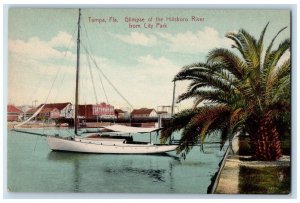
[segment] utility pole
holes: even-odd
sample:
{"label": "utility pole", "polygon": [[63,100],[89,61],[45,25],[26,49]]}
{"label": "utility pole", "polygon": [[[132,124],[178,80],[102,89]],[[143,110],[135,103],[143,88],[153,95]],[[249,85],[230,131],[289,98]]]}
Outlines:
{"label": "utility pole", "polygon": [[[36,105],[38,100],[33,100],[32,105],[32,107],[36,107]],[[34,102],[34,106],[33,104]]]}
{"label": "utility pole", "polygon": [[172,105],[171,112],[171,118],[174,114],[174,110],[175,96],[175,92],[176,84],[174,79],[173,93]]}

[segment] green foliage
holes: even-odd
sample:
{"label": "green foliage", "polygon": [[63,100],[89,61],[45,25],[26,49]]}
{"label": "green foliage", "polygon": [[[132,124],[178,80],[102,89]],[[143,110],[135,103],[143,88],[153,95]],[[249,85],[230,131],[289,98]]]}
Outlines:
{"label": "green foliage", "polygon": [[[202,63],[196,63],[186,66],[174,77],[174,81],[191,81],[187,91],[179,95],[177,103],[187,99],[194,99],[195,107],[176,114],[162,132],[161,142],[166,142],[170,139],[172,132],[183,129],[180,146],[178,148],[178,153],[183,152],[188,153],[194,143],[198,143],[203,144],[207,135],[214,132],[221,132],[222,140],[230,139],[232,135],[238,132],[248,133],[253,136],[257,131],[260,119],[266,112],[274,121],[275,128],[280,127],[282,131],[283,125],[280,125],[281,120],[287,120],[287,115],[282,119],[282,112],[290,112],[290,75],[291,63],[290,58],[286,53],[290,51],[290,39],[285,39],[276,49],[272,49],[273,44],[277,37],[285,28],[281,29],[275,36],[267,47],[264,54],[263,49],[264,37],[269,22],[262,31],[258,41],[243,28],[236,33],[229,33],[225,36],[233,41],[232,50],[221,48],[217,48],[212,50],[208,53],[206,62]],[[284,55],[289,57],[284,60]]]}
{"label": "green foliage", "polygon": [[275,167],[270,166],[266,167],[251,167],[241,166],[239,174],[239,194],[289,194],[290,192],[291,181],[290,180],[290,167],[279,166]]}

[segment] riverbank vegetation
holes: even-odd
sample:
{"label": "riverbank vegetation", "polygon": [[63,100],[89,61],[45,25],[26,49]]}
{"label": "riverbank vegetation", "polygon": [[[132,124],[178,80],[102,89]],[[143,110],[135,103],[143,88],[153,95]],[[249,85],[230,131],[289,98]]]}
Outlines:
{"label": "riverbank vegetation", "polygon": [[290,184],[290,167],[283,166],[273,167],[253,167],[241,166],[239,172],[239,180],[238,189],[240,194],[289,194],[291,185]]}

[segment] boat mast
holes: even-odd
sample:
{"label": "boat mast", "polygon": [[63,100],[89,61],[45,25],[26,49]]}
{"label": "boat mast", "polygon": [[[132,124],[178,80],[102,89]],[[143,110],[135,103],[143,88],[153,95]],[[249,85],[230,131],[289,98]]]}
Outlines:
{"label": "boat mast", "polygon": [[80,25],[81,9],[79,8],[78,26],[77,46],[77,56],[76,73],[76,82],[75,99],[75,110],[74,127],[75,128],[74,131],[75,135],[73,136],[77,135],[78,121],[78,94],[79,86],[78,88],[79,82],[79,73],[80,55]]}

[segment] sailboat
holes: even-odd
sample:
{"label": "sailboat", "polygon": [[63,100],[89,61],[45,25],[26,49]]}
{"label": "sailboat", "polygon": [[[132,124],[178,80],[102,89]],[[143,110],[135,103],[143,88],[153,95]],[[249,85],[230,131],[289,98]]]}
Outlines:
{"label": "sailboat", "polygon": [[79,94],[78,87],[79,82],[80,54],[80,27],[81,9],[79,9],[77,43],[77,52],[76,75],[75,102],[75,109],[74,136],[70,137],[51,136],[47,136],[48,144],[51,150],[60,151],[64,151],[86,153],[98,153],[121,154],[148,154],[163,153],[173,151],[177,148],[177,145],[159,144],[155,144],[151,143],[151,133],[157,132],[162,128],[146,128],[130,127],[126,126],[118,125],[107,126],[103,128],[103,132],[113,132],[121,134],[144,133],[150,133],[150,143],[142,142],[135,142],[131,139],[127,137],[123,136],[114,136],[112,137],[108,136],[104,136],[100,133],[101,134],[92,134],[85,137],[79,136],[77,131],[78,127],[78,98]]}

